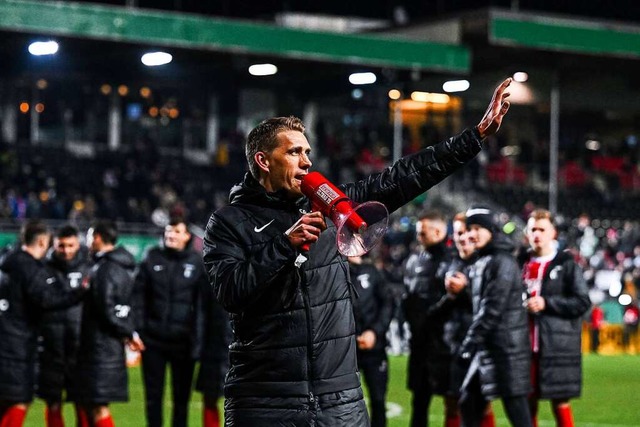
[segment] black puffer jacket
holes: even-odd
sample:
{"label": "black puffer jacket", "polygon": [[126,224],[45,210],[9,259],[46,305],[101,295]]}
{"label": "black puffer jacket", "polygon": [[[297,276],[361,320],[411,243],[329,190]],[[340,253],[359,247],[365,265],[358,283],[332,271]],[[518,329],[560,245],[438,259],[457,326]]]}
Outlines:
{"label": "black puffer jacket", "polygon": [[[233,188],[230,195],[230,205],[215,212],[208,223],[205,238],[204,261],[217,299],[231,314],[234,341],[230,347],[230,367],[225,386],[225,396],[307,396],[357,388],[360,384],[356,363],[355,327],[349,287],[346,261],[336,250],[336,226],[329,221],[328,228],[311,247],[307,260],[299,269],[293,264],[298,254],[283,233],[311,206],[306,198],[293,202],[276,193],[270,194],[248,175],[242,184]],[[469,130],[460,135],[400,160],[391,167],[362,181],[341,186],[348,197],[358,203],[373,199],[384,203],[390,211],[394,211],[450,174],[476,155],[482,147],[476,131]]]}
{"label": "black puffer jacket", "polygon": [[582,329],[582,316],[591,306],[588,289],[581,270],[569,252],[559,252],[546,268],[541,288],[541,295],[545,301],[545,310],[533,317],[539,328],[540,359],[539,364],[540,373],[538,380],[541,397],[545,399],[578,397],[581,393],[582,375],[581,339]]}
{"label": "black puffer jacket", "polygon": [[84,301],[80,347],[78,358],[78,401],[85,403],[101,403],[128,400],[128,381],[124,345],[124,340],[133,336],[133,326],[130,314],[131,309],[135,261],[132,255],[120,246],[111,251],[99,253],[94,257],[95,263],[90,274],[90,290],[87,297]]}
{"label": "black puffer jacket", "polygon": [[440,301],[446,293],[444,282],[446,272],[451,261],[451,254],[443,241],[411,255],[406,262],[404,281],[407,288],[407,294],[404,304],[405,314],[411,330],[409,369],[407,376],[409,389],[414,390],[424,387],[424,376],[427,372],[431,387],[436,394],[443,394],[447,392],[449,379],[449,368],[451,361],[451,354],[444,341],[444,324],[445,318]]}
{"label": "black puffer jacket", "polygon": [[46,270],[42,262],[32,257],[28,252],[18,249],[7,254],[0,266],[1,273],[0,296],[0,400],[19,401],[26,402],[32,399],[35,379],[34,370],[37,348],[38,327],[43,309],[62,308],[73,304],[81,299],[84,289],[80,287],[72,290],[67,290],[55,285],[57,278]]}
{"label": "black puffer jacket", "polygon": [[367,330],[373,330],[376,336],[376,341],[373,348],[363,352],[372,351],[384,351],[387,343],[386,335],[391,319],[393,307],[393,302],[385,280],[382,274],[373,264],[364,262],[360,264],[350,263],[349,268],[352,283],[355,285],[357,296],[355,303],[354,310],[356,322],[356,332],[358,335]]}
{"label": "black puffer jacket", "polygon": [[523,304],[526,294],[521,279],[520,270],[511,252],[514,246],[502,232],[495,232],[491,241],[477,252],[478,258],[470,269],[474,318],[460,349],[461,354],[479,355],[480,361],[480,378],[482,393],[488,399],[502,397],[527,395],[531,390],[530,373],[530,362],[531,356],[527,314]]}
{"label": "black puffer jacket", "polygon": [[161,247],[151,248],[140,265],[136,278],[136,307],[135,314],[137,330],[145,344],[167,348],[174,351],[188,352],[195,358],[195,351],[198,347],[198,336],[196,318],[199,290],[205,284],[210,290],[201,255],[189,249],[178,251]]}
{"label": "black puffer jacket", "polygon": [[[65,378],[75,377],[75,366],[80,337],[82,306],[80,302],[65,309],[43,311],[40,332],[42,339],[42,344],[39,356],[40,368],[38,395],[44,398],[60,399],[62,389],[66,386]],[[82,248],[70,262],[58,258],[54,252],[50,253],[46,261],[47,270],[58,279],[54,284],[63,290],[67,289],[71,290],[82,286],[84,281],[87,280],[90,267],[86,248]]]}

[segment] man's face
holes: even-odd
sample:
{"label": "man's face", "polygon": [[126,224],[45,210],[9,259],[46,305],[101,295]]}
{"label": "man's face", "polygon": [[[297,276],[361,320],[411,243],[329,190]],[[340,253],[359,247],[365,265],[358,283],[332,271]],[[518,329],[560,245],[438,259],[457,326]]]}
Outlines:
{"label": "man's face", "polygon": [[491,231],[477,224],[471,224],[468,228],[468,235],[470,242],[476,249],[480,249],[484,247],[491,241],[492,237]]}
{"label": "man's face", "polygon": [[424,219],[416,222],[416,231],[417,241],[424,247],[430,247],[443,241],[446,236],[446,225],[443,221],[437,220]]}
{"label": "man's face", "polygon": [[541,219],[529,218],[527,225],[527,237],[532,250],[538,255],[548,252],[552,247],[556,235],[556,231],[550,220],[545,218]]}
{"label": "man's face", "polygon": [[179,251],[185,250],[191,236],[185,223],[179,223],[175,225],[166,225],[164,233],[164,243],[165,247]]}
{"label": "man's face", "polygon": [[264,161],[260,168],[268,174],[264,182],[265,188],[271,192],[283,190],[294,199],[303,195],[301,191],[301,180],[307,173],[312,164],[309,157],[311,151],[309,143],[306,138],[301,132],[295,131],[285,131],[278,134],[277,138],[279,145],[270,153],[259,152],[264,155]]}
{"label": "man's face", "polygon": [[54,240],[54,251],[57,258],[61,260],[69,262],[74,259],[80,248],[80,244],[79,240],[77,236],[70,236],[66,237],[56,237]]}
{"label": "man's face", "polygon": [[453,221],[453,240],[460,257],[463,259],[467,259],[475,250],[474,245],[471,243],[465,222],[463,221]]}

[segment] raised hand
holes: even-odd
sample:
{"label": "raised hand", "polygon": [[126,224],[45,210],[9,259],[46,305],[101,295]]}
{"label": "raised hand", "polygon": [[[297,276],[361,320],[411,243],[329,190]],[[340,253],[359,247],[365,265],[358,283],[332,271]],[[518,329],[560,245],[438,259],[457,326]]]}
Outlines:
{"label": "raised hand", "polygon": [[482,119],[477,126],[481,138],[483,139],[496,133],[500,127],[503,118],[509,109],[510,103],[505,99],[511,94],[505,91],[512,82],[512,78],[506,78],[495,90],[491,101]]}
{"label": "raised hand", "polygon": [[299,248],[303,246],[317,241],[321,232],[327,228],[324,217],[322,213],[315,211],[304,215],[289,229],[285,233],[294,247]]}

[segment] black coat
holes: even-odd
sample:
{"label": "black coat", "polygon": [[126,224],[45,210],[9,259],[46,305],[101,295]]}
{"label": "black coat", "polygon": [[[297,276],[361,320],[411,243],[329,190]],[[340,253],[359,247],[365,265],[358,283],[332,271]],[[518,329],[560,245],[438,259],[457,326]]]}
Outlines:
{"label": "black coat", "polygon": [[35,259],[28,253],[19,248],[6,255],[0,266],[1,273],[0,288],[0,400],[27,402],[32,400],[35,380],[35,367],[37,351],[38,328],[43,310],[67,307],[80,300],[85,290],[81,287],[71,290],[56,285],[57,277],[48,272],[41,261]]}
{"label": "black coat", "polygon": [[351,282],[355,285],[356,293],[356,297],[354,301],[354,311],[356,322],[356,334],[358,335],[367,330],[372,330],[376,336],[376,341],[374,347],[370,350],[357,350],[362,353],[385,351],[387,341],[386,335],[391,319],[393,308],[393,301],[385,280],[380,271],[372,264],[365,262],[361,264],[349,263],[349,269],[351,278]]}
{"label": "black coat", "polygon": [[210,290],[201,255],[189,249],[178,251],[160,247],[155,247],[148,252],[139,266],[135,283],[136,305],[135,310],[136,328],[145,344],[165,348],[171,351],[185,353],[195,358],[199,344],[196,317],[200,288],[207,286]]}
{"label": "black coat", "polygon": [[130,314],[131,310],[135,262],[133,256],[122,247],[118,247],[112,251],[99,253],[94,257],[95,263],[90,272],[90,291],[84,301],[82,321],[80,348],[78,356],[78,401],[84,403],[104,403],[128,400],[128,382],[124,344],[124,340],[133,336],[133,324]]}
{"label": "black coat", "polygon": [[587,312],[591,305],[588,293],[588,289],[581,270],[569,252],[559,252],[547,267],[543,278],[540,295],[545,299],[545,309],[532,317],[539,327],[539,373],[538,382],[540,389],[540,397],[547,399],[578,397],[581,393],[582,377],[581,339],[582,329],[582,316]]}
{"label": "black coat", "polygon": [[[336,249],[336,226],[328,220],[328,228],[311,247],[307,260],[298,269],[294,263],[298,254],[283,233],[300,218],[301,212],[311,211],[309,201],[305,198],[292,202],[279,193],[269,193],[249,175],[242,184],[232,189],[229,204],[212,214],[206,229],[204,255],[205,265],[217,299],[231,315],[234,340],[230,347],[230,367],[225,384],[225,396],[307,396],[357,388],[360,384],[356,360],[355,328],[346,261]],[[469,160],[482,148],[476,130],[470,131],[402,159],[381,173],[341,187],[348,197],[357,203],[373,199],[384,203],[390,211],[394,211],[450,174]]]}
{"label": "black coat", "polygon": [[409,366],[407,375],[409,389],[414,390],[423,387],[426,375],[433,391],[438,394],[444,394],[448,391],[450,374],[449,369],[452,358],[450,351],[444,340],[444,325],[446,318],[440,301],[446,294],[444,283],[445,275],[451,261],[451,253],[446,247],[444,241],[411,255],[406,262],[404,280],[407,290],[407,294],[404,304],[405,313],[411,332]]}
{"label": "black coat", "polygon": [[[65,309],[44,311],[42,315],[40,334],[42,338],[39,357],[38,395],[46,399],[61,400],[62,390],[67,387],[68,396],[73,397],[72,382],[75,375],[75,368],[80,336],[82,309],[82,304],[79,302]],[[72,260],[68,262],[58,258],[55,253],[51,253],[46,261],[46,266],[49,272],[57,278],[55,285],[61,288],[71,290],[79,287],[87,280],[90,267],[86,248],[82,248]]]}
{"label": "black coat", "polygon": [[480,379],[482,394],[488,399],[503,397],[527,395],[531,391],[530,370],[531,355],[527,313],[523,305],[526,295],[518,265],[511,253],[513,246],[506,236],[500,232],[495,232],[491,241],[477,252],[478,258],[470,269],[474,317],[460,350],[460,355],[469,354],[480,358]]}

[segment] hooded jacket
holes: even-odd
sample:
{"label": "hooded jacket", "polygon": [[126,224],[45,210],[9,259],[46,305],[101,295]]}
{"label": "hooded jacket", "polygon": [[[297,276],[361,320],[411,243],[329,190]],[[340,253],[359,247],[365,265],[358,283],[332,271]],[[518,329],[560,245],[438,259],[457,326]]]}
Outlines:
{"label": "hooded jacket", "polygon": [[133,336],[134,328],[130,317],[135,261],[132,255],[122,247],[118,247],[111,251],[98,253],[94,257],[95,263],[90,272],[90,290],[84,301],[80,347],[78,355],[78,401],[100,403],[128,400],[128,383],[124,345],[124,340]]}
{"label": "hooded jacket", "polygon": [[188,352],[195,357],[195,351],[198,347],[197,315],[198,305],[198,296],[203,285],[210,289],[202,261],[201,255],[188,248],[178,251],[163,247],[155,247],[149,251],[140,265],[136,277],[136,328],[145,344],[159,346],[177,351]]}
{"label": "hooded jacket", "polygon": [[[234,337],[229,351],[230,366],[225,385],[225,396],[309,396],[352,389],[360,386],[356,360],[355,326],[346,259],[338,253],[336,245],[336,226],[327,218],[327,228],[309,250],[307,260],[299,268],[294,264],[298,254],[284,233],[311,207],[308,199],[289,200],[279,193],[269,193],[248,174],[243,183],[233,188],[230,194],[230,204],[213,213],[207,226],[204,243],[204,261],[216,298],[230,314]],[[355,183],[341,185],[341,190],[356,204],[371,200],[382,202],[391,213],[446,177],[475,156],[482,146],[476,130],[468,130],[459,135],[401,159],[382,172]]]}
{"label": "hooded jacket", "polygon": [[478,258],[470,268],[469,275],[471,284],[473,308],[473,319],[460,350],[461,355],[469,355],[478,357],[480,362],[479,371],[482,394],[488,399],[527,395],[531,390],[530,375],[530,349],[527,314],[523,302],[526,294],[522,282],[519,268],[512,253],[514,247],[506,235],[499,231],[494,231],[490,242],[477,251]]}
{"label": "hooded jacket", "polygon": [[0,266],[0,338],[0,399],[26,402],[32,400],[35,378],[34,369],[37,352],[38,328],[43,310],[67,307],[79,301],[85,289],[79,287],[70,291],[56,285],[57,278],[46,270],[43,263],[21,249],[16,249],[6,255]]}
{"label": "hooded jacket", "polygon": [[539,370],[538,383],[540,390],[540,397],[546,399],[578,397],[581,393],[582,375],[581,338],[582,330],[582,317],[591,306],[587,286],[582,273],[582,269],[578,266],[569,252],[559,252],[548,265],[543,276],[540,296],[545,299],[545,309],[532,317],[538,325],[539,341]]}

